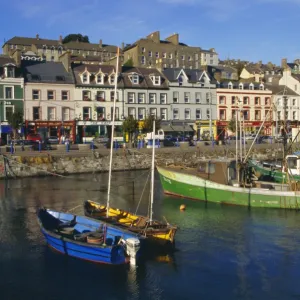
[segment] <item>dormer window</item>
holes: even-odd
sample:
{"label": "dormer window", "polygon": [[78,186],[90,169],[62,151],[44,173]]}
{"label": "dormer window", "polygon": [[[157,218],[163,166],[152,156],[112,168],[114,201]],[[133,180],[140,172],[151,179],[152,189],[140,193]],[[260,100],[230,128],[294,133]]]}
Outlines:
{"label": "dormer window", "polygon": [[104,78],[103,74],[99,74],[96,76],[96,80],[97,84],[103,84],[104,82]]}
{"label": "dormer window", "polygon": [[134,74],[129,77],[132,83],[134,84],[138,84],[139,82],[139,75],[138,74]]}
{"label": "dormer window", "polygon": [[51,48],[51,54],[54,54],[55,47],[53,45]]}
{"label": "dormer window", "polygon": [[154,85],[160,85],[161,84],[161,80],[160,76],[153,76],[155,75],[151,76],[151,79]]}
{"label": "dormer window", "polygon": [[6,66],[5,69],[5,76],[9,78],[14,78],[15,76],[15,67],[13,66]]}
{"label": "dormer window", "polygon": [[229,90],[230,89],[233,89],[233,84],[230,82],[228,85]]}
{"label": "dormer window", "polygon": [[243,90],[241,89],[243,89],[243,84],[241,82],[239,85],[239,89]]}
{"label": "dormer window", "polygon": [[62,53],[62,47],[59,47],[58,50],[58,54],[61,55]]}
{"label": "dormer window", "polygon": [[112,74],[110,77],[110,83],[111,85],[115,84],[115,74]]}
{"label": "dormer window", "polygon": [[262,90],[264,89],[264,85],[262,84],[260,84],[259,89]]}
{"label": "dormer window", "polygon": [[84,83],[88,83],[88,74],[87,73],[83,73],[82,76],[82,82]]}
{"label": "dormer window", "polygon": [[249,85],[249,89],[252,90],[254,89],[254,85],[252,83]]}

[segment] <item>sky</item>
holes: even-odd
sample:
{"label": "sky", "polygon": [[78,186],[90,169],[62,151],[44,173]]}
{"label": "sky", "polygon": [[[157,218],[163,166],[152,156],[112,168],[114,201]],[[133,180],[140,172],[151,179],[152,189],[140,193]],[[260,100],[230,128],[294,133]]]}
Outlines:
{"label": "sky", "polygon": [[215,48],[221,59],[239,59],[266,63],[270,61],[280,66],[281,58],[287,58],[289,62],[300,57],[300,46],[298,30],[299,26],[300,0],[114,0],[110,1],[102,0],[54,0],[50,1],[36,0],[11,0],[2,5],[2,13],[0,21],[0,38],[3,43],[14,36],[35,37],[37,33],[41,38],[58,39],[60,35],[65,36],[70,33],[79,33],[89,36],[90,42],[98,43],[101,38],[104,44],[121,45],[122,43],[129,44],[159,29],[161,40],[174,33],[178,33],[181,42],[204,49]]}

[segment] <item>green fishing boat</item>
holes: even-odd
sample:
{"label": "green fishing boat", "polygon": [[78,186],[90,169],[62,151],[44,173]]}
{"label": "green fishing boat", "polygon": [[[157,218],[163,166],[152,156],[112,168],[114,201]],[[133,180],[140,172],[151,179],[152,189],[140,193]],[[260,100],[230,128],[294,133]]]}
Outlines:
{"label": "green fishing boat", "polygon": [[300,204],[300,191],[294,191],[292,185],[266,182],[254,180],[249,183],[244,183],[242,187],[236,179],[237,175],[234,164],[236,162],[210,161],[201,163],[197,169],[174,167],[157,167],[164,193],[186,198],[197,200],[234,205],[238,205],[250,207],[271,208],[298,209]]}
{"label": "green fishing boat", "polygon": [[294,182],[300,181],[300,157],[297,155],[287,155],[285,159],[284,167],[280,166],[282,165],[277,166],[274,164],[268,164],[253,160],[248,160],[248,166],[253,168],[255,176],[260,180],[267,181],[273,181],[279,183],[287,183],[292,181]]}

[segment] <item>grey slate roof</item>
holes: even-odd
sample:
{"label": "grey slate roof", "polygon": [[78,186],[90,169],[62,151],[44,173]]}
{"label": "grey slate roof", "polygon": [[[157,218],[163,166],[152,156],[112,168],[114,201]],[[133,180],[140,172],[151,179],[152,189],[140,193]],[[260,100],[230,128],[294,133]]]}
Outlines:
{"label": "grey slate roof", "polygon": [[68,49],[72,49],[88,51],[98,51],[117,52],[117,46],[102,44],[102,46],[101,48],[99,44],[90,43],[78,42],[74,41],[67,43],[63,44],[64,48]]}
{"label": "grey slate roof", "polygon": [[14,59],[13,59],[6,55],[0,55],[0,67],[2,67],[7,64],[14,64],[15,66],[15,62]]}
{"label": "grey slate roof", "polygon": [[6,41],[4,45],[6,44],[19,45],[24,45],[31,46],[32,44],[37,45],[57,46],[61,43],[57,40],[44,39],[40,38],[38,39],[36,38],[20,37],[15,36],[7,41]]}
{"label": "grey slate roof", "polygon": [[300,95],[298,94],[286,86],[282,85],[277,85],[265,84],[265,88],[272,91],[273,94],[281,95],[298,96]]}
{"label": "grey slate roof", "polygon": [[[204,69],[183,69],[189,80],[190,83],[195,82],[193,83],[199,82],[199,79],[201,75],[204,71]],[[170,82],[178,81],[178,79],[177,78],[182,69],[183,68],[165,68],[163,72],[164,74]],[[209,75],[208,73],[206,74],[212,79]]]}
{"label": "grey slate roof", "polygon": [[66,71],[62,63],[60,62],[45,62],[47,61],[40,62],[26,61],[22,61],[22,66],[21,64],[23,70],[24,76],[26,82],[41,82],[45,83],[68,84],[73,84],[74,80],[72,74]]}

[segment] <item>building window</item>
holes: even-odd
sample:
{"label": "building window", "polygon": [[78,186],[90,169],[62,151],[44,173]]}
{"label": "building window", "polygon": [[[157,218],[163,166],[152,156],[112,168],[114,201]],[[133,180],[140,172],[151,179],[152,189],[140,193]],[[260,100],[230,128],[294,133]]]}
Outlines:
{"label": "building window", "polygon": [[135,103],[135,93],[132,92],[128,92],[128,103]]}
{"label": "building window", "polygon": [[296,104],[296,99],[293,99],[292,101],[292,105],[295,106]]}
{"label": "building window", "polygon": [[219,104],[224,105],[226,104],[226,97],[224,96],[219,96]]}
{"label": "building window", "polygon": [[162,57],[165,58],[166,58],[166,52],[162,52]]}
{"label": "building window", "polygon": [[270,98],[268,97],[266,98],[265,99],[265,105],[270,105]]}
{"label": "building window", "polygon": [[[110,91],[110,100],[113,101],[114,101],[114,96],[115,92],[114,91]],[[116,101],[118,101],[118,91],[116,94]]]}
{"label": "building window", "polygon": [[150,93],[149,96],[149,104],[156,104],[156,94],[154,93]]}
{"label": "building window", "polygon": [[69,91],[62,91],[62,100],[67,101],[65,100],[69,100]]}
{"label": "building window", "polygon": [[185,120],[187,120],[191,119],[191,113],[190,109],[185,109]]}
{"label": "building window", "polygon": [[293,111],[293,120],[296,120],[296,111]]}
{"label": "building window", "polygon": [[5,87],[5,99],[13,99],[13,87]]}
{"label": "building window", "polygon": [[259,110],[255,110],[255,120],[261,120],[261,111]]}
{"label": "building window", "polygon": [[248,110],[244,110],[243,112],[243,116],[244,120],[249,120],[250,118],[250,112]]}
{"label": "building window", "polygon": [[145,102],[145,94],[143,93],[138,93],[138,103],[140,104],[144,104]]}
{"label": "building window", "polygon": [[96,97],[96,101],[99,101],[104,102],[105,100],[105,92],[103,91],[97,91]]}
{"label": "building window", "polygon": [[5,108],[5,121],[6,121],[11,117],[14,112],[14,106],[12,105],[6,105]]}
{"label": "building window", "polygon": [[33,120],[39,120],[40,118],[40,107],[33,107]]}
{"label": "building window", "polygon": [[173,93],[173,103],[179,103],[179,92],[175,91]]}
{"label": "building window", "polygon": [[11,66],[7,66],[9,67],[6,67],[7,71],[7,77],[12,78],[16,77],[15,76],[15,68]]}
{"label": "building window", "polygon": [[173,109],[173,119],[175,120],[179,120],[179,109],[175,108],[177,109]]}
{"label": "building window", "polygon": [[146,63],[146,61],[145,56],[142,56],[141,59],[141,64],[145,65]]}
{"label": "building window", "polygon": [[160,104],[167,104],[167,94],[165,93],[161,93],[160,96]]}
{"label": "building window", "polygon": [[260,97],[255,97],[255,105],[260,105]]}
{"label": "building window", "polygon": [[145,118],[145,112],[146,112],[145,108],[138,108],[138,120],[144,120]]}
{"label": "building window", "polygon": [[184,101],[185,103],[189,103],[190,101],[190,92],[185,92],[184,95]]}
{"label": "building window", "polygon": [[47,93],[47,100],[55,100],[55,92],[52,90],[48,90]]}
{"label": "building window", "polygon": [[145,47],[142,47],[141,51],[142,49],[142,53],[145,53]]}
{"label": "building window", "polygon": [[172,59],[173,57],[172,53],[169,54],[169,59]]}
{"label": "building window", "polygon": [[69,121],[70,119],[70,108],[66,107],[63,107],[62,110],[62,120],[65,121]]}
{"label": "building window", "polygon": [[160,85],[161,82],[160,77],[161,76],[152,76],[150,77],[154,85]]}
{"label": "building window", "polygon": [[226,110],[224,109],[220,109],[219,112],[219,119],[222,120],[226,120]]}
{"label": "building window", "polygon": [[115,84],[115,75],[111,75],[110,78],[110,83],[111,85]]}
{"label": "building window", "polygon": [[232,105],[236,104],[236,98],[237,97],[233,96],[231,98],[231,103]]}
{"label": "building window", "polygon": [[88,77],[87,73],[84,73],[82,76],[82,82],[84,83],[88,83]]}
{"label": "building window", "polygon": [[[115,107],[115,120],[119,120],[119,107]],[[113,116],[113,107],[111,107],[111,116]]]}
{"label": "building window", "polygon": [[51,56],[51,61],[54,62],[55,58],[54,60],[54,56]]}
{"label": "building window", "polygon": [[100,121],[106,120],[105,119],[105,107],[97,107],[97,120]]}
{"label": "building window", "polygon": [[156,119],[157,115],[157,109],[155,108],[150,108],[150,115],[155,117]]}
{"label": "building window", "polygon": [[206,109],[206,115],[207,119],[211,119],[210,118],[211,113],[210,115],[210,109]]}
{"label": "building window", "polygon": [[188,61],[191,61],[192,60],[191,56],[188,56]]}
{"label": "building window", "polygon": [[281,111],[278,111],[277,114],[277,120],[281,120]]}
{"label": "building window", "polygon": [[201,93],[200,92],[196,92],[195,96],[196,94],[196,103],[198,103],[198,105],[201,101]]}
{"label": "building window", "polygon": [[56,119],[55,111],[55,107],[48,107],[48,120],[51,121],[55,121]]}
{"label": "building window", "polygon": [[196,118],[197,120],[201,119],[201,109],[196,109]]}
{"label": "building window", "polygon": [[167,109],[165,108],[161,108],[161,120],[167,120]]}
{"label": "building window", "polygon": [[58,54],[61,55],[62,53],[62,48],[60,46],[58,49]]}
{"label": "building window", "polygon": [[235,119],[236,117],[236,110],[232,110],[231,113],[232,119]]}
{"label": "building window", "polygon": [[128,108],[128,116],[132,116],[135,120],[136,116],[136,112],[135,108]]}
{"label": "building window", "polygon": [[243,104],[245,105],[249,105],[249,97],[243,97]]}
{"label": "building window", "polygon": [[83,107],[83,120],[89,120],[91,117],[91,108],[89,107]]}
{"label": "building window", "polygon": [[185,55],[182,55],[181,58],[184,62],[185,59]]}
{"label": "building window", "polygon": [[135,84],[139,84],[139,75],[138,74],[134,74],[129,77],[132,83]]}
{"label": "building window", "polygon": [[104,78],[103,74],[98,74],[97,77],[97,84],[103,84],[104,82],[103,78],[104,80]]}
{"label": "building window", "polygon": [[32,90],[32,99],[35,100],[40,100],[40,90]]}
{"label": "building window", "polygon": [[152,51],[149,51],[148,56],[151,57],[152,57]]}
{"label": "building window", "polygon": [[210,102],[210,94],[208,91],[206,94],[206,103],[209,104]]}
{"label": "building window", "polygon": [[156,58],[159,58],[159,52],[156,52],[155,54]]}
{"label": "building window", "polygon": [[83,101],[90,101],[91,99],[91,95],[90,97],[91,93],[90,91],[83,90],[85,91],[82,91],[83,99]]}

